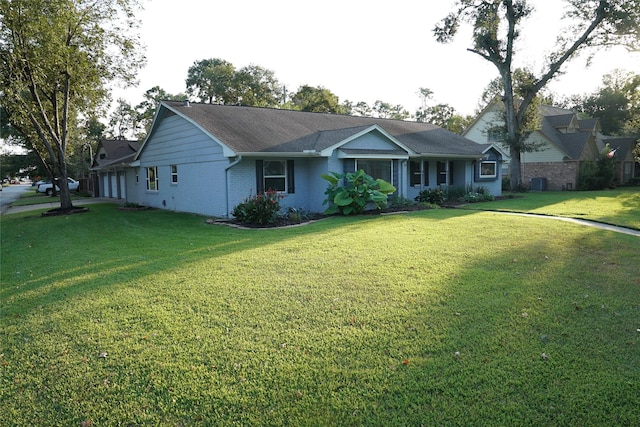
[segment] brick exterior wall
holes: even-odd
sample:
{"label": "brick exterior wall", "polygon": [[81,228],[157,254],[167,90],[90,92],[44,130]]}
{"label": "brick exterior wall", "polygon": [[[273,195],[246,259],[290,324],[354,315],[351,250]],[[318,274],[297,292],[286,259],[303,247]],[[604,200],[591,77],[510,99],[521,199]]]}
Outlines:
{"label": "brick exterior wall", "polygon": [[576,189],[576,183],[580,162],[576,161],[566,161],[562,162],[550,162],[528,163],[522,163],[522,170],[523,184],[529,187],[532,178],[546,178],[547,182],[546,189],[552,191]]}

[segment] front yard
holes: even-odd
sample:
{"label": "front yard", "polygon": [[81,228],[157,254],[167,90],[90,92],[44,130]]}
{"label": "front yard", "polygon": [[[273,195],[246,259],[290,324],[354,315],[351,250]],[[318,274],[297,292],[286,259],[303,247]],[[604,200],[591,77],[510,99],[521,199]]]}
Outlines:
{"label": "front yard", "polygon": [[[107,204],[93,205],[86,214],[41,218],[37,212],[2,216],[0,314],[0,412],[6,425],[345,425],[633,425],[640,417],[640,238],[560,222],[463,210],[438,209],[385,216],[325,219],[299,228],[244,230],[206,224],[203,217],[155,210],[128,213]],[[628,218],[623,206],[635,203],[637,195],[623,192],[609,203],[617,217]]]}

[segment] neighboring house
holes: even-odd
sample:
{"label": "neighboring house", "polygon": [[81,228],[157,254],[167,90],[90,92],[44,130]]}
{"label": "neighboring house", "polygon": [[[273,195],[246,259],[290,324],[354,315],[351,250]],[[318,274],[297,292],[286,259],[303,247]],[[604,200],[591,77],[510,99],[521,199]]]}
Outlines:
{"label": "neighboring house", "polygon": [[[640,164],[635,162],[633,151],[637,140],[630,137],[614,137],[602,135],[599,120],[594,118],[581,119],[571,110],[544,105],[540,109],[540,129],[531,134],[528,141],[539,145],[540,149],[533,152],[522,153],[521,158],[522,163],[523,183],[532,185],[532,189],[540,189],[541,179],[545,183],[544,188],[551,190],[574,190],[581,162],[597,160],[607,143],[615,151],[616,167],[616,184],[625,184],[640,179]],[[490,131],[490,128],[502,122],[502,104],[498,101],[492,101],[465,131],[464,136],[480,144],[491,143],[501,145],[497,134]],[[509,160],[508,153],[503,153],[506,165]]]}
{"label": "neighboring house", "polygon": [[[575,189],[579,169],[582,162],[596,160],[599,153],[597,141],[600,135],[600,128],[598,119],[579,119],[577,115],[570,110],[549,106],[540,106],[540,128],[530,134],[527,141],[540,147],[537,151],[521,153],[522,180],[524,185],[533,184],[533,189],[564,190]],[[492,143],[500,144],[499,137],[488,129],[503,122],[503,107],[501,101],[492,101],[465,131],[462,135],[480,144]]]}
{"label": "neighboring house", "polygon": [[126,178],[126,172],[129,168],[129,165],[134,158],[141,145],[139,141],[119,140],[101,140],[99,144],[90,169],[94,186],[94,197],[101,197],[121,199],[127,199],[126,191],[127,187]]}
{"label": "neighboring house", "polygon": [[248,196],[270,189],[276,190],[283,195],[282,205],[320,213],[328,207],[323,204],[328,183],[320,175],[332,172],[342,173],[362,169],[375,178],[381,178],[392,183],[397,189],[396,195],[413,199],[424,189],[442,186],[487,187],[496,195],[500,195],[500,152],[490,147],[482,147],[467,139],[439,127],[424,123],[276,109],[167,101],[162,101],[159,106],[150,131],[127,170],[126,185],[127,201],[153,207],[223,217],[229,217],[234,207]]}
{"label": "neighboring house", "polygon": [[624,184],[636,181],[640,182],[640,163],[636,162],[633,151],[638,142],[638,138],[626,137],[614,137],[604,136],[598,140],[598,148],[602,151],[607,143],[613,151],[613,156],[616,160],[616,168],[615,183]]}

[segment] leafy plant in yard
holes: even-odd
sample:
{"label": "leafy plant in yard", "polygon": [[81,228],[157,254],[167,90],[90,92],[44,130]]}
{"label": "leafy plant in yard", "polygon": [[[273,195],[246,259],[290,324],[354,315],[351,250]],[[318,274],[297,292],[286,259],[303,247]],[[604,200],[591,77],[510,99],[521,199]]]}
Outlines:
{"label": "leafy plant in yard", "polygon": [[274,223],[281,208],[280,201],[283,197],[274,190],[269,189],[265,193],[253,195],[246,198],[240,203],[234,207],[232,214],[239,222],[252,224],[265,225]]}
{"label": "leafy plant in yard", "polygon": [[378,209],[382,209],[387,206],[388,195],[396,191],[396,188],[391,184],[381,179],[375,179],[361,170],[357,170],[359,171],[340,174],[333,172],[329,175],[325,174],[321,175],[323,179],[327,180],[330,184],[325,193],[328,196],[322,204],[330,204],[324,213],[329,214],[341,213],[344,215],[359,214],[365,211],[368,206],[372,206]]}
{"label": "leafy plant in yard", "polygon": [[388,203],[390,207],[397,208],[407,208],[412,206],[416,203],[412,200],[402,196],[395,195],[390,198]]}
{"label": "leafy plant in yard", "polygon": [[415,199],[417,202],[424,203],[441,206],[447,199],[447,195],[443,189],[439,188],[429,188],[421,191]]}
{"label": "leafy plant in yard", "polygon": [[578,177],[576,186],[578,190],[600,190],[614,185],[615,169],[615,151],[607,143],[596,161],[586,161],[581,164],[578,173]]}
{"label": "leafy plant in yard", "polygon": [[495,198],[486,187],[480,186],[475,189],[472,189],[459,200],[469,203],[474,203],[494,200]]}

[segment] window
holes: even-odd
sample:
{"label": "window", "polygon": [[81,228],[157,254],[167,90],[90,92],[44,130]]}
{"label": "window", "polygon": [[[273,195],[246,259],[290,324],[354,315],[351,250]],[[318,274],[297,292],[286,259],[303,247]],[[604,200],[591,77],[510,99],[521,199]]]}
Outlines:
{"label": "window", "polygon": [[446,185],[447,183],[447,162],[437,162],[437,185]]}
{"label": "window", "polygon": [[178,182],[178,176],[177,165],[171,165],[171,183],[173,184],[177,184]]}
{"label": "window", "polygon": [[410,186],[429,186],[428,162],[414,161],[410,161]]}
{"label": "window", "polygon": [[498,142],[504,142],[505,138],[504,137],[504,130],[494,129],[490,129],[487,133],[487,142],[491,143]]}
{"label": "window", "polygon": [[256,190],[257,194],[261,194],[268,190],[274,190],[280,192],[286,192],[290,194],[295,193],[295,185],[294,160],[256,160]]}
{"label": "window", "polygon": [[479,174],[479,178],[483,179],[484,178],[497,178],[497,165],[496,161],[481,161],[480,164]]}
{"label": "window", "polygon": [[158,191],[159,187],[158,184],[158,180],[157,167],[153,166],[155,167],[150,167],[146,168],[146,190],[151,191]]}
{"label": "window", "polygon": [[286,175],[287,167],[286,161],[282,160],[266,160],[263,162],[264,180],[264,190],[274,190],[279,192],[283,192],[287,190],[286,183],[287,179]]}
{"label": "window", "polygon": [[369,175],[376,179],[382,179],[392,184],[392,161],[388,160],[380,160],[358,159],[356,162],[356,170],[362,169]]}

